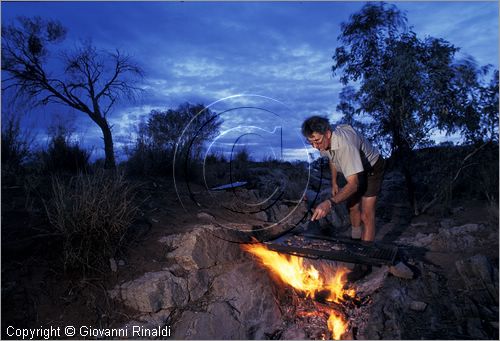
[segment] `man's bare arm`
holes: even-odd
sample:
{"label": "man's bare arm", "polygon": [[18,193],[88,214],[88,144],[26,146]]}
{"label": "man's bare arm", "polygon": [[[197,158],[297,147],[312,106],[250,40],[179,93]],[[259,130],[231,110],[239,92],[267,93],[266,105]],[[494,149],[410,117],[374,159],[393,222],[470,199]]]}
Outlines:
{"label": "man's bare arm", "polygon": [[342,202],[349,198],[352,195],[357,192],[359,183],[358,176],[358,174],[354,174],[347,177],[347,184],[335,195],[333,195],[333,199],[332,197],[333,202],[337,204]]}
{"label": "man's bare arm", "polygon": [[[347,199],[358,190],[358,184],[359,182],[357,174],[353,174],[347,178],[347,183],[337,194],[333,196],[332,200],[337,204]],[[330,200],[326,200],[319,204],[313,211],[311,219],[312,221],[320,219],[326,216],[332,208],[332,204]]]}
{"label": "man's bare arm", "polygon": [[339,190],[337,182],[337,170],[332,161],[331,162],[330,160],[329,165],[331,171],[331,175],[332,179],[331,178],[332,184],[332,195],[336,195],[337,194]]}
{"label": "man's bare arm", "polygon": [[[355,193],[358,189],[358,174],[353,174],[347,178],[347,184],[336,194],[331,193],[333,196],[332,201],[337,204],[345,200]],[[311,220],[317,220],[325,217],[332,208],[333,203],[329,200],[326,200],[321,203],[315,208],[311,217]]]}

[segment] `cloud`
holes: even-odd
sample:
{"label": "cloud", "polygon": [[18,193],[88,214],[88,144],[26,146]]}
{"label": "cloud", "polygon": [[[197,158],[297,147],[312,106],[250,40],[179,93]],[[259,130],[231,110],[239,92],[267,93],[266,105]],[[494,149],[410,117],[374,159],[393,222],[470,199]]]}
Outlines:
{"label": "cloud", "polygon": [[219,76],[223,73],[224,67],[217,64],[212,61],[210,61],[206,58],[195,58],[191,57],[181,62],[172,62],[172,70],[173,76],[178,77],[194,77],[198,78],[202,80],[205,78],[211,78]]}
{"label": "cloud", "polygon": [[[224,114],[224,129],[246,124],[266,128],[277,126],[283,127],[287,155],[294,158],[300,145],[300,124],[309,115],[326,115],[334,122],[341,116],[335,110],[342,85],[331,73],[332,55],[338,43],[336,39],[340,31],[340,24],[349,20],[349,16],[364,5],[359,2],[224,2],[220,3],[196,2],[3,2],[2,7],[2,20],[7,21],[20,14],[29,16],[36,15],[60,19],[69,29],[68,44],[73,44],[80,38],[91,37],[97,47],[109,49],[119,48],[133,56],[145,70],[144,95],[138,103],[117,103],[110,120],[117,145],[122,146],[138,124],[151,110],[175,108],[183,102],[209,104],[227,98],[213,106],[213,110],[219,112],[244,106],[254,106],[278,113],[277,117],[264,110],[232,110]],[[474,56],[481,65],[492,63],[498,68],[498,2],[395,2],[399,8],[407,11],[409,23],[421,37],[428,35],[444,38],[462,49],[462,53]],[[85,143],[102,149],[101,131],[86,115],[79,113],[75,124],[78,129],[85,132]],[[239,94],[257,94],[274,100],[247,96],[230,97]],[[50,119],[37,123],[39,131]],[[45,107],[45,115],[51,118],[52,112]],[[55,111],[65,110],[60,105]]]}
{"label": "cloud", "polygon": [[415,31],[420,37],[428,36],[432,36],[436,38],[443,38],[461,49],[460,55],[472,55],[482,64],[494,64],[498,69],[498,2],[434,2],[408,3],[402,2],[396,3],[398,7],[407,11],[408,20],[410,25],[414,26]]}

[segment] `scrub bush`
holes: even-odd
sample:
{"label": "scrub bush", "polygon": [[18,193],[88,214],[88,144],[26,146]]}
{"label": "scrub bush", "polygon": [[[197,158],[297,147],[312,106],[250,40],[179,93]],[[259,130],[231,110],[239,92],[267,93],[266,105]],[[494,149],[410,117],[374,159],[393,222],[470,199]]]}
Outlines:
{"label": "scrub bush", "polygon": [[124,246],[126,234],[140,207],[134,202],[136,187],[125,182],[123,174],[109,173],[105,171],[99,171],[92,175],[81,174],[71,177],[66,183],[56,176],[52,177],[52,199],[45,204],[49,221],[55,232],[62,240],[62,258],[65,270],[70,269],[81,270],[83,275],[93,270],[102,270],[112,257]]}

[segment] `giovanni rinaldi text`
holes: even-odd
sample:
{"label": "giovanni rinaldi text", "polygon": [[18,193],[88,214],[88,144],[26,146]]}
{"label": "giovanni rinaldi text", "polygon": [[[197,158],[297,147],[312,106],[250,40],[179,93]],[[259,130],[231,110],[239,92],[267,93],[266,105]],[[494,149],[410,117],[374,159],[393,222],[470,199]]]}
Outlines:
{"label": "giovanni rinaldi text", "polygon": [[148,337],[171,337],[171,326],[161,326],[150,328],[135,325],[131,326],[126,325],[126,326],[118,328],[97,328],[90,326],[84,326],[76,327],[72,326],[58,327],[44,327],[40,326],[39,328],[17,328],[13,326],[8,326],[6,329],[7,336],[25,340],[37,340],[42,339],[46,340],[54,338],[60,338],[77,336],[82,337],[94,337],[98,338],[121,337],[129,337],[133,338]]}

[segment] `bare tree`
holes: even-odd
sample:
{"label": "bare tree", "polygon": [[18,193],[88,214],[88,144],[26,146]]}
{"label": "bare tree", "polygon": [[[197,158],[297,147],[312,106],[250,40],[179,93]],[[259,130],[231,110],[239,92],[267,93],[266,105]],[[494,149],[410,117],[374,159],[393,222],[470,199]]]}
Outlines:
{"label": "bare tree", "polygon": [[90,42],[84,43],[73,51],[61,53],[64,69],[63,74],[58,77],[51,74],[52,69],[49,58],[51,45],[57,44],[65,40],[66,30],[58,21],[43,19],[39,17],[29,18],[19,17],[16,24],[11,24],[2,28],[2,70],[7,72],[11,76],[3,79],[4,89],[15,88],[18,94],[26,95],[34,100],[35,104],[44,105],[51,103],[56,103],[68,106],[86,114],[99,126],[103,134],[105,154],[105,168],[111,169],[115,167],[115,162],[112,133],[107,117],[114,104],[121,99],[131,99],[141,90],[133,84],[143,75],[142,69],[130,60],[129,56],[121,54],[117,49],[114,53],[100,52]]}

